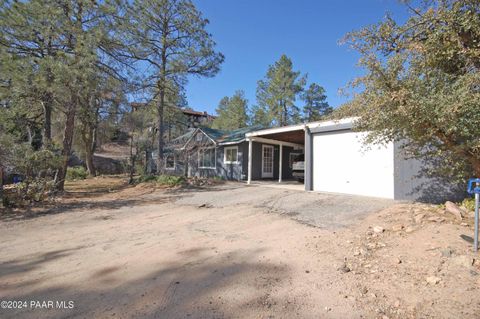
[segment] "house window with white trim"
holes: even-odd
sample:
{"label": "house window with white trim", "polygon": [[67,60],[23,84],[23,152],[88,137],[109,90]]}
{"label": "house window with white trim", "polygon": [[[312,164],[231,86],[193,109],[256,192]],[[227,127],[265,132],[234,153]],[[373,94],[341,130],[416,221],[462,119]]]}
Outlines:
{"label": "house window with white trim", "polygon": [[238,162],[238,146],[234,146],[230,147],[225,147],[224,150],[224,163],[227,164],[237,164]]}
{"label": "house window with white trim", "polygon": [[206,148],[204,149],[200,149],[199,152],[199,168],[215,169],[216,167],[216,160],[215,162],[216,154],[216,149],[214,148]]}
{"label": "house window with white trim", "polygon": [[165,168],[168,169],[175,169],[175,155],[173,154],[167,154],[165,158]]}

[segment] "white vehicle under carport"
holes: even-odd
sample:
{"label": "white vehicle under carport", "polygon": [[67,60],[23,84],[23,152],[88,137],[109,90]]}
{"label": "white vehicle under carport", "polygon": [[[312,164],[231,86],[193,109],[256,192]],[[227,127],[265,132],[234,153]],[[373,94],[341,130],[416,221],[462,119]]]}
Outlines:
{"label": "white vehicle under carport", "polygon": [[305,167],[304,154],[299,154],[293,159],[292,164],[292,176],[300,182],[303,183],[304,181],[305,171]]}

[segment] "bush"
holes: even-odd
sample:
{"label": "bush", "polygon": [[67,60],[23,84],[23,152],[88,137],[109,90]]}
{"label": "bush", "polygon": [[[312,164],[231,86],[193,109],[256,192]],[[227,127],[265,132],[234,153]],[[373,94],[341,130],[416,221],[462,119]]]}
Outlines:
{"label": "bush", "polygon": [[470,198],[465,198],[460,204],[460,206],[470,211],[474,211],[475,207],[475,201],[473,197],[468,197]]}
{"label": "bush", "polygon": [[180,185],[184,183],[184,178],[181,176],[165,175],[161,175],[156,178],[156,181],[158,184],[170,186],[171,187]]}
{"label": "bush", "polygon": [[84,167],[80,166],[75,166],[77,167],[68,167],[67,170],[66,176],[66,180],[71,180],[86,179],[88,175],[88,173]]}
{"label": "bush", "polygon": [[138,182],[140,183],[149,182],[157,181],[156,180],[157,177],[153,175],[142,175],[138,178]]}
{"label": "bush", "polygon": [[182,176],[164,175],[157,176],[151,175],[143,175],[138,178],[138,183],[154,182],[161,185],[165,185],[171,187],[177,186],[183,184],[185,180]]}
{"label": "bush", "polygon": [[52,180],[48,180],[43,178],[37,178],[32,180],[27,180],[20,183],[9,185],[9,187],[4,190],[4,195],[3,202],[4,206],[11,207],[20,207],[28,205],[34,202],[41,202],[53,197],[54,183]]}

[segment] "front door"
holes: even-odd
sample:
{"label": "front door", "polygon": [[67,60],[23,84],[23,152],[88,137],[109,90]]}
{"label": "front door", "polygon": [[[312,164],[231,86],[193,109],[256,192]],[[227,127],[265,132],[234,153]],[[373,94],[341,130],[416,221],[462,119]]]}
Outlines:
{"label": "front door", "polygon": [[274,147],[270,145],[262,145],[262,178],[273,178],[273,169],[274,156],[273,158],[274,152]]}

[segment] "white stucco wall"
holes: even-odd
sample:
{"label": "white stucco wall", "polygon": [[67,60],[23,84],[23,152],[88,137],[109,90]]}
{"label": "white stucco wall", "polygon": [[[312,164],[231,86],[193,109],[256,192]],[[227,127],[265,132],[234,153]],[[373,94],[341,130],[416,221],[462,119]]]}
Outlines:
{"label": "white stucco wall", "polygon": [[380,146],[374,145],[367,149],[362,145],[362,138],[365,133],[360,133],[349,131],[337,131],[335,132],[318,133],[313,136],[313,191],[319,191],[334,192],[377,197],[388,198],[394,199],[394,150],[393,143],[390,143],[385,146]]}

